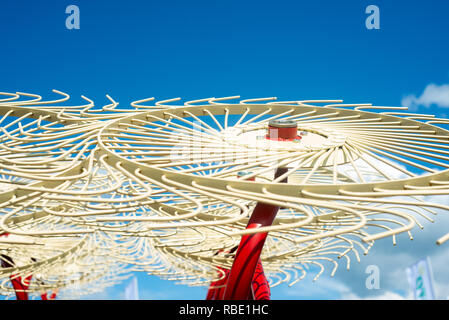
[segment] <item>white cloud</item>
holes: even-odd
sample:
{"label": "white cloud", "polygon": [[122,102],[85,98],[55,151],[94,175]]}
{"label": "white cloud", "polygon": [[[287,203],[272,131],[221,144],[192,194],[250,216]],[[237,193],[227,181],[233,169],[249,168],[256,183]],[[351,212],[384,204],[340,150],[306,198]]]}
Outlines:
{"label": "white cloud", "polygon": [[398,300],[411,299],[411,296],[404,296],[390,289],[378,290],[366,290],[359,293],[354,290],[352,282],[365,282],[364,276],[360,277],[354,274],[348,278],[333,278],[326,275],[315,282],[310,281],[310,279],[305,280],[292,287],[283,286],[272,288],[273,296],[275,300],[279,292],[283,295],[282,299],[331,299],[354,300]]}
{"label": "white cloud", "polygon": [[403,300],[406,298],[394,292],[390,291],[386,291],[382,293],[383,294],[373,296],[369,296],[365,297],[365,299],[370,300]]}
{"label": "white cloud", "polygon": [[363,297],[363,298],[359,296],[353,292],[349,291],[342,294],[341,298],[344,300],[401,300],[410,299],[410,297],[405,297],[395,292],[391,291],[385,291],[377,295],[372,295]]}
{"label": "white cloud", "polygon": [[403,97],[402,101],[402,105],[411,109],[415,109],[419,106],[423,106],[428,107],[432,105],[436,105],[439,107],[449,107],[449,84],[436,85],[435,83],[427,85],[422,94],[418,97],[413,94]]}
{"label": "white cloud", "polygon": [[284,296],[281,298],[294,299],[361,299],[357,295],[353,293],[349,287],[343,282],[337,279],[327,276],[322,276],[316,281],[312,281],[310,276],[291,287],[284,285],[272,288],[272,298],[276,299],[279,293]]}

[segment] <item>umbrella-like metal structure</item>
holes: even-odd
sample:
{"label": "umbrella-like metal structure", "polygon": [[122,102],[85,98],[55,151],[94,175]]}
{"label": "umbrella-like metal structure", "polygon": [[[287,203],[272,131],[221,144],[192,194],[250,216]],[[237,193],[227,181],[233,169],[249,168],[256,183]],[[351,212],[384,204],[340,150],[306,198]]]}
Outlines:
{"label": "umbrella-like metal structure", "polygon": [[[111,122],[102,128],[99,137],[99,146],[111,166],[118,166],[129,175],[144,182],[163,183],[172,187],[198,193],[213,198],[228,197],[257,203],[244,229],[241,224],[246,212],[227,213],[226,219],[189,216],[188,220],[156,225],[160,228],[223,226],[229,227],[225,236],[243,236],[227,281],[224,299],[246,299],[250,293],[250,284],[268,233],[296,231],[295,244],[356,233],[364,243],[370,244],[376,239],[392,236],[394,242],[396,233],[409,232],[416,225],[421,225],[417,217],[431,220],[435,208],[448,210],[447,206],[421,197],[448,194],[448,166],[447,150],[448,132],[444,127],[448,122],[428,115],[417,115],[398,112],[395,107],[372,106],[365,104],[335,104],[339,101],[305,101],[260,103],[262,99],[246,100],[231,104],[222,99],[203,99],[164,109],[130,115]],[[275,216],[280,208],[291,208],[287,224]],[[128,217],[100,218],[104,221],[130,221]],[[448,239],[448,235],[439,238],[438,244]],[[385,112],[372,112],[365,109],[380,110]]]}
{"label": "umbrella-like metal structure", "polygon": [[[210,98],[175,104],[180,99],[171,99],[148,105],[152,98],[134,101],[130,108],[118,109],[118,103],[108,96],[110,104],[99,109],[86,97],[87,104],[80,106],[56,105],[68,99],[68,94],[61,99],[42,103],[37,95],[24,94],[30,99],[23,101],[23,94],[11,94],[0,102],[0,110],[8,125],[2,129],[0,160],[3,192],[0,196],[3,213],[0,219],[0,227],[7,233],[49,243],[56,237],[99,240],[109,239],[107,249],[111,267],[115,263],[132,266],[132,270],[142,271],[193,285],[212,284],[208,299],[265,299],[269,297],[268,282],[273,286],[283,282],[295,283],[304,277],[309,265],[320,267],[317,278],[329,264],[335,274],[339,259],[345,259],[348,269],[352,256],[358,261],[360,253],[366,254],[377,239],[391,236],[395,244],[397,234],[407,232],[412,239],[412,229],[424,220],[432,221],[438,210],[449,210],[438,198],[449,193],[448,120],[432,116],[402,112],[401,107],[373,106],[369,104],[344,104],[339,100],[277,101],[273,98],[253,99],[230,102],[240,97]],[[449,238],[443,235],[436,241],[440,244]]]}

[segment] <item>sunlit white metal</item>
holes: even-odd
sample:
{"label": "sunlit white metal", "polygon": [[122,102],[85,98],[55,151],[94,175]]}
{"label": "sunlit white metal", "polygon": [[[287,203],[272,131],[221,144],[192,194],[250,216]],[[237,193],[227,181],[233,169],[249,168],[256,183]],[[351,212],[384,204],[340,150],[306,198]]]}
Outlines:
{"label": "sunlit white metal", "polygon": [[[2,176],[0,187],[0,226],[4,232],[49,245],[53,238],[109,238],[107,254],[112,262],[132,266],[132,270],[146,272],[193,285],[203,285],[220,276],[219,267],[230,267],[234,258],[228,251],[237,246],[240,235],[257,232],[270,232],[262,256],[265,271],[271,276],[271,285],[287,282],[293,284],[305,276],[307,269],[318,267],[318,277],[328,264],[333,275],[341,257],[349,269],[351,258],[358,260],[360,253],[366,254],[377,239],[391,236],[394,244],[397,234],[405,232],[411,237],[413,226],[423,227],[422,220],[432,221],[437,210],[449,210],[438,198],[449,194],[448,121],[431,116],[398,112],[400,108],[359,104],[344,104],[337,100],[277,101],[273,98],[244,100],[233,103],[227,101],[238,97],[200,99],[176,105],[177,98],[148,104],[153,98],[131,102],[132,108],[118,109],[118,103],[108,96],[111,103],[97,110],[90,99],[83,97],[89,104],[78,106],[57,105],[69,99],[67,94],[62,99],[46,102],[36,95],[12,93],[0,102],[3,124],[0,139],[0,168]],[[263,202],[282,207],[272,226],[255,229],[244,229],[255,202]],[[282,141],[265,139],[268,122],[275,119],[296,121],[300,139]],[[288,169],[282,176],[275,178],[274,173],[279,166]],[[439,244],[449,239],[447,234],[438,239]],[[31,246],[24,243],[17,243],[13,246]],[[280,183],[286,177],[289,183]]]}

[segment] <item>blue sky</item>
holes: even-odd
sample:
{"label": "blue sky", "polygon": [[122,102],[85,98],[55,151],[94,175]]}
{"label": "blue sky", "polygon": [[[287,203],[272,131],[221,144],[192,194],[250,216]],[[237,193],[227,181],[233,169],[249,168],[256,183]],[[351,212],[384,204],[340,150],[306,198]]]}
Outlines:
{"label": "blue sky", "polygon": [[[276,96],[282,99],[342,99],[346,102],[369,102],[379,105],[409,105],[415,110],[446,116],[449,103],[449,60],[449,1],[418,1],[354,1],[281,1],[212,1],[103,1],[49,1],[3,0],[0,4],[0,58],[1,64],[0,91],[12,92],[19,91],[50,95],[52,88],[70,93],[76,102],[81,94],[95,100],[98,105],[109,103],[104,94],[108,94],[123,105],[135,100],[153,96],[159,99],[182,97],[186,99],[239,95],[243,98]],[[364,287],[364,267],[374,261],[389,274],[384,279],[400,278],[400,270],[426,254],[444,266],[444,258],[449,252],[442,247],[437,250],[432,237],[444,229],[434,226],[415,238],[413,246],[403,237],[400,250],[380,241],[375,250],[351,274],[338,272],[334,280],[327,278],[312,285],[310,276],[293,288],[273,288],[273,299],[325,298],[330,299],[357,297],[407,295],[406,279],[384,284],[379,292],[368,292]],[[203,299],[206,292],[204,288],[188,288],[140,274],[138,278],[142,298],[177,299],[186,298]],[[380,30],[368,30],[365,26],[365,8],[372,3],[380,8]],[[65,27],[66,7],[72,4],[80,7],[80,30],[69,30]],[[435,278],[441,281],[441,295],[445,298],[449,293],[449,277],[434,263]],[[102,298],[120,298],[126,283],[103,292]]]}

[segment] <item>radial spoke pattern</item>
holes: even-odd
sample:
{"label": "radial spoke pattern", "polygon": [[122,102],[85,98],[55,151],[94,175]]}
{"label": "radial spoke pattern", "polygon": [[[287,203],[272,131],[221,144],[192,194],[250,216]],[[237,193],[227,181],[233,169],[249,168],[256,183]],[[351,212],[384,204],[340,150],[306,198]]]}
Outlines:
{"label": "radial spoke pattern", "polygon": [[[206,285],[225,276],[223,270],[231,267],[241,235],[269,231],[261,258],[272,287],[284,282],[293,285],[311,271],[317,279],[327,268],[333,276],[341,263],[347,268],[373,248],[375,240],[389,236],[395,245],[397,234],[406,233],[411,238],[415,227],[422,228],[426,222],[433,222],[437,213],[449,209],[439,198],[449,194],[449,121],[432,116],[407,113],[398,108],[365,104],[344,104],[339,100],[276,101],[272,98],[234,101],[240,97],[210,98],[180,103],[178,98],[155,102],[153,98],[140,99],[123,109],[108,95],[108,104],[97,108],[89,98],[83,96],[80,105],[68,105],[69,95],[55,90],[60,97],[47,101],[38,95],[23,93],[0,93],[0,261],[0,294],[13,295],[11,280],[20,278],[29,293],[35,296],[50,290],[61,289],[61,297],[74,298],[80,291],[87,295],[126,279],[133,272],[145,272],[188,285]],[[280,207],[279,213],[271,226],[254,229],[245,229],[256,203],[265,203]],[[293,139],[273,138],[269,133],[272,120],[293,121],[297,126],[297,136]],[[438,239],[440,244],[449,239],[449,234]],[[283,168],[282,174],[276,175],[278,168]]]}

